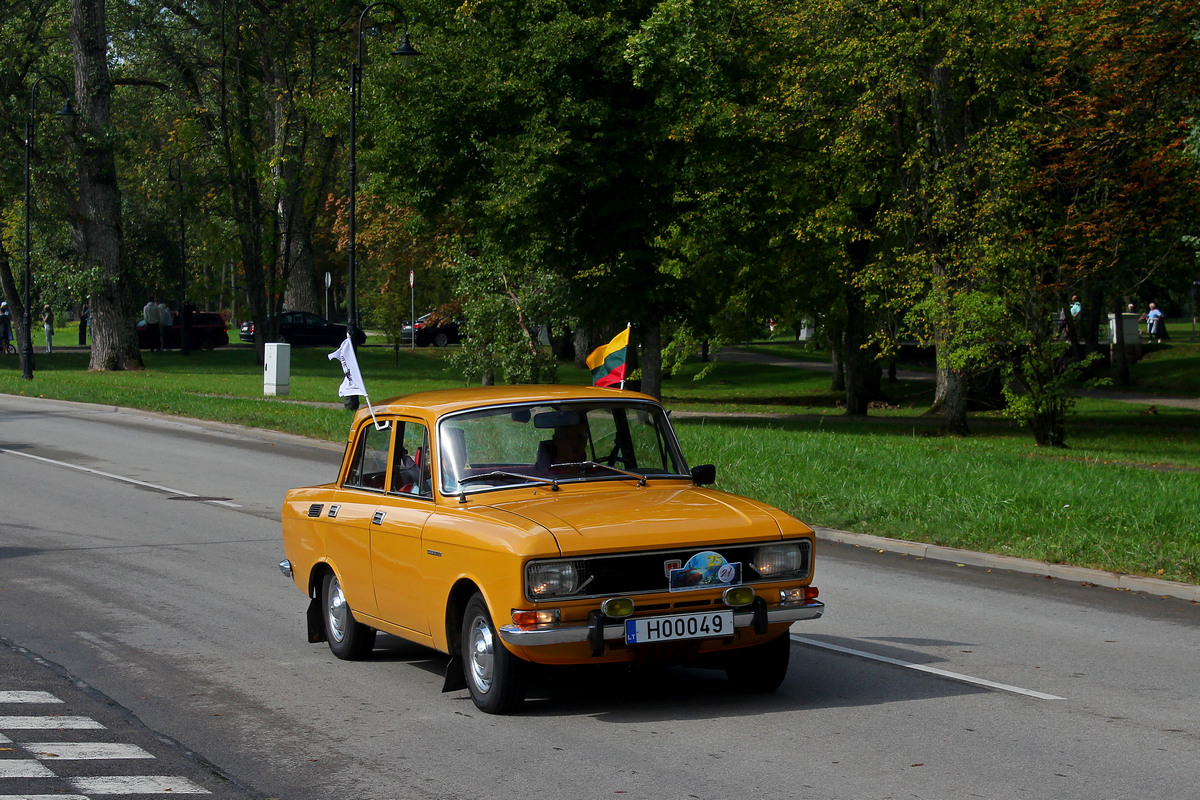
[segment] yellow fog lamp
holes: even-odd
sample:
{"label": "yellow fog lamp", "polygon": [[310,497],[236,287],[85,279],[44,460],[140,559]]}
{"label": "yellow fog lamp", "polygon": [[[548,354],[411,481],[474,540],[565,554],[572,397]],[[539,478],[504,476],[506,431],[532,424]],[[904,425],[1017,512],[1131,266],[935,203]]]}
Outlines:
{"label": "yellow fog lamp", "polygon": [[634,602],[631,598],[625,597],[618,597],[604,600],[601,604],[601,612],[607,617],[617,619],[628,617],[634,612]]}
{"label": "yellow fog lamp", "polygon": [[541,610],[512,610],[512,624],[523,630],[533,630],[541,628],[555,627],[559,624],[561,617],[559,609],[545,609]]}
{"label": "yellow fog lamp", "polygon": [[748,606],[754,602],[755,598],[755,592],[751,587],[745,586],[738,586],[725,589],[722,596],[724,603],[729,606],[735,608],[740,608]]}

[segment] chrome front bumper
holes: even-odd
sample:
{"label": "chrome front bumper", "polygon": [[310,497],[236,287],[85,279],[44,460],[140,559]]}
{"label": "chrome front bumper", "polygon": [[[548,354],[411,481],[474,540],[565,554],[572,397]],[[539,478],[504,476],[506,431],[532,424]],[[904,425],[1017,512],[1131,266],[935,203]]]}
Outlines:
{"label": "chrome front bumper", "polygon": [[293,578],[293,569],[289,560],[285,559],[278,563],[278,566],[283,575],[288,578]]}
{"label": "chrome front bumper", "polygon": [[[498,632],[504,643],[514,646],[532,647],[570,643],[591,642],[595,645],[596,639],[609,640],[625,640],[625,621],[602,618],[597,622],[580,625],[533,629],[522,629],[512,624],[500,627]],[[734,628],[740,628],[792,622],[820,618],[826,605],[818,600],[800,605],[771,609],[734,611]],[[761,614],[765,620],[755,619]]]}

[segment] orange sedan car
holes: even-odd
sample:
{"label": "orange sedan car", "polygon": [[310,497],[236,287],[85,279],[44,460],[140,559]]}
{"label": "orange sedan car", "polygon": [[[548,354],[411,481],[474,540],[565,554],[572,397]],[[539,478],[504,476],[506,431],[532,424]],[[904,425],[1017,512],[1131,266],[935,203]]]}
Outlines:
{"label": "orange sedan car", "polygon": [[812,582],[815,538],[812,529],[772,506],[709,488],[716,475],[712,464],[688,468],[663,407],[651,397],[627,391],[565,386],[516,386],[425,392],[395,399],[355,417],[340,473],[332,484],[289,490],[281,512],[285,558],[279,567],[310,599],[307,618],[310,642],[326,641],[338,658],[357,659],[371,654],[377,630],[450,654],[446,688],[467,688],[479,709],[493,714],[514,711],[524,702],[528,665],[614,662],[691,664],[723,668],[734,685],[746,691],[774,691],[788,672],[791,623],[821,616],[824,607]]}

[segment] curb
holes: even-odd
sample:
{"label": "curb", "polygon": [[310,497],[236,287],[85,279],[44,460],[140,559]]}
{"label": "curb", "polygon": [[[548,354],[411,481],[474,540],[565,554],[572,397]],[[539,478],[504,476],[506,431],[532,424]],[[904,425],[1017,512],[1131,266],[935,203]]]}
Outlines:
{"label": "curb", "polygon": [[818,538],[823,540],[878,550],[964,565],[998,569],[1065,580],[1123,591],[1137,592],[1164,597],[1172,597],[1200,604],[1200,585],[1189,584],[1088,568],[1057,564],[1022,558],[991,554],[813,526]]}

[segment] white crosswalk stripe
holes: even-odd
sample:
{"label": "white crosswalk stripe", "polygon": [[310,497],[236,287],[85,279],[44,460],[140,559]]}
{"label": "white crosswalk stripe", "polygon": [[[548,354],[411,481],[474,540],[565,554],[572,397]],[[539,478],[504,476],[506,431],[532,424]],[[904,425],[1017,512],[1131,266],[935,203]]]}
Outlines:
{"label": "white crosswalk stripe", "polygon": [[39,760],[88,760],[111,759],[154,759],[153,755],[137,745],[117,743],[77,743],[55,742],[40,742],[36,743],[23,743],[22,747]]}
{"label": "white crosswalk stripe", "polygon": [[37,761],[26,759],[2,759],[0,763],[0,778],[53,778],[57,776],[42,764]]}
{"label": "white crosswalk stripe", "polygon": [[80,716],[60,716],[45,715],[41,716],[0,716],[0,730],[56,730],[79,729],[104,729],[104,726],[88,717]]}
{"label": "white crosswalk stripe", "polygon": [[0,703],[61,703],[64,702],[49,692],[39,691],[0,691]]}
{"label": "white crosswalk stripe", "polygon": [[66,778],[67,782],[76,790],[88,795],[95,794],[113,795],[118,794],[157,794],[161,793],[182,794],[210,794],[210,792],[185,778],[168,776],[112,776],[108,777],[84,777]]}

